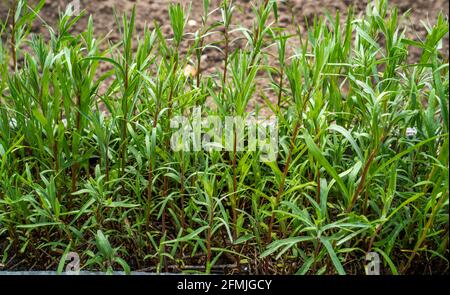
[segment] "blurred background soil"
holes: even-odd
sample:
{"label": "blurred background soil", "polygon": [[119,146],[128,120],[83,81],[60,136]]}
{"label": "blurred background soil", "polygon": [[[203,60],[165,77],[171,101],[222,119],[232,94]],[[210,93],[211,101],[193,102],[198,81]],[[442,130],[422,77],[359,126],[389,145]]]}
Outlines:
{"label": "blurred background soil", "polygon": [[[136,6],[137,18],[136,22],[138,34],[147,26],[152,29],[155,21],[160,24],[164,32],[170,38],[171,32],[168,14],[168,5],[172,0],[80,0],[80,8],[93,15],[96,34],[98,38],[106,36],[113,42],[117,42],[120,38],[113,12],[120,16],[124,12],[129,12]],[[327,12],[334,17],[336,11],[340,11],[342,23],[344,22],[348,9],[352,6],[356,15],[363,13],[367,6],[368,0],[284,0],[279,2],[280,26],[284,27],[289,31],[295,33],[298,27],[304,34],[307,21],[311,22],[315,16],[324,16]],[[422,22],[433,24],[441,11],[447,18],[449,13],[449,0],[389,0],[391,7],[397,6],[401,15],[406,14],[399,22],[408,27],[407,33],[409,37],[422,40],[427,32]],[[72,1],[66,0],[48,0],[40,14],[41,19],[37,20],[33,32],[45,35],[49,35],[43,21],[52,26],[57,23],[59,13]],[[242,25],[250,29],[255,21],[252,11],[253,4],[258,1],[242,0],[235,0],[236,9],[232,19],[233,26]],[[212,48],[206,49],[202,58],[202,66],[204,73],[214,73],[223,66],[223,56],[219,50]],[[193,0],[191,1],[181,1],[187,6],[191,3],[188,26],[185,30],[189,33],[193,33],[199,29],[203,8],[203,0]],[[267,89],[268,98],[274,101],[274,96],[269,89],[267,77],[262,73],[258,82],[259,89]],[[6,18],[10,0],[0,0],[0,15],[2,19]],[[88,17],[84,17],[76,24],[75,31],[82,31],[87,25]],[[415,48],[410,53],[410,62],[416,62],[422,51]],[[210,17],[210,23],[221,20],[220,11],[216,10]],[[442,52],[445,56],[449,57],[448,36],[443,45]],[[231,45],[232,49],[243,45],[243,40],[238,38]],[[208,42],[218,42],[222,38],[221,34],[214,34]],[[211,0],[211,10],[217,8],[221,0]],[[182,50],[188,48],[192,41],[185,41]],[[260,97],[251,103],[263,104]],[[219,42],[216,46],[221,47],[223,43]]]}

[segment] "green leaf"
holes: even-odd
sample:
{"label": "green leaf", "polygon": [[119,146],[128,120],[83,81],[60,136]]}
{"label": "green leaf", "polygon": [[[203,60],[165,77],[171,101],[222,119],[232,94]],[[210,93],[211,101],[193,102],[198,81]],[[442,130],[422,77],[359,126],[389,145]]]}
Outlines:
{"label": "green leaf", "polygon": [[96,235],[95,237],[97,249],[101,252],[104,257],[111,260],[113,257],[114,251],[109,242],[107,238],[103,233],[101,230],[98,230]]}
{"label": "green leaf", "polygon": [[342,134],[350,143],[357,154],[359,158],[362,162],[364,162],[364,158],[362,153],[359,147],[356,142],[352,136],[349,131],[338,125],[332,125],[327,129],[331,130],[336,131]]}
{"label": "green leaf", "polygon": [[322,243],[325,247],[330,256],[331,259],[339,275],[346,275],[346,273],[342,265],[333,248],[333,247],[327,238],[321,237],[320,239]]}
{"label": "green leaf", "polygon": [[373,250],[381,254],[386,262],[387,262],[390,268],[393,275],[398,275],[398,271],[395,265],[389,256],[382,250],[376,247],[374,247]]}
{"label": "green leaf", "polygon": [[302,266],[296,273],[296,275],[305,275],[309,270],[314,262],[315,258],[314,256],[311,256],[304,262]]}
{"label": "green leaf", "polygon": [[304,135],[308,149],[321,166],[323,166],[326,170],[335,180],[341,189],[341,190],[346,198],[346,200],[349,200],[349,194],[345,184],[342,179],[336,171],[330,164],[322,154],[322,153],[314,142],[313,140],[307,131],[305,131]]}
{"label": "green leaf", "polygon": [[208,228],[210,227],[206,225],[206,226],[201,227],[189,234],[183,237],[177,239],[166,241],[165,240],[164,244],[170,244],[179,242],[183,242],[191,240],[195,238],[197,238],[198,235]]}
{"label": "green leaf", "polygon": [[67,254],[69,253],[71,247],[71,243],[69,243],[66,248],[62,256],[58,265],[57,272],[57,274],[61,274],[64,269],[64,268],[66,261]]}
{"label": "green leaf", "polygon": [[42,227],[46,227],[50,226],[61,225],[61,223],[59,222],[47,222],[43,223],[39,223],[23,225],[18,225],[17,228],[32,229]]}
{"label": "green leaf", "polygon": [[304,242],[306,241],[310,241],[314,239],[313,237],[292,237],[287,239],[279,240],[275,241],[268,245],[267,248],[260,256],[262,258],[266,257],[272,254],[277,251],[282,247],[292,247],[298,243]]}

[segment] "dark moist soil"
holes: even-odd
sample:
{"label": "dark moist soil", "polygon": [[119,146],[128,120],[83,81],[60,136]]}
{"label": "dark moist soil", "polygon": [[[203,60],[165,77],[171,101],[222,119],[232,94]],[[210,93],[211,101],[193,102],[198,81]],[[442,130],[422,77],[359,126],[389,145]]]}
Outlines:
{"label": "dark moist soil", "polygon": [[[136,18],[137,32],[141,34],[146,26],[153,28],[155,21],[160,24],[164,33],[170,37],[171,31],[168,15],[168,4],[175,1],[165,0],[80,0],[80,8],[93,15],[96,34],[98,38],[106,36],[113,42],[118,42],[120,38],[114,15],[115,12],[118,16],[125,12],[130,12],[136,5]],[[324,16],[327,12],[332,16],[340,10],[342,23],[344,22],[349,8],[353,7],[356,15],[363,13],[367,6],[368,0],[287,0],[279,2],[280,26],[284,27],[293,34],[299,25],[301,32],[306,32],[306,22],[312,22],[315,16]],[[400,16],[407,12],[409,16],[405,16],[400,23],[409,27],[407,33],[409,37],[416,39],[424,38],[426,30],[422,22],[433,24],[441,11],[447,17],[449,13],[449,0],[389,0],[391,7],[398,7]],[[54,27],[57,22],[59,13],[72,1],[66,0],[48,0],[40,14],[41,20],[37,20],[33,32],[49,36],[47,30],[43,25],[43,21]],[[262,114],[270,114],[269,110],[265,105],[262,92],[274,103],[278,98],[272,91],[266,73],[260,73],[257,82],[257,92],[254,100],[250,101],[249,111],[254,110],[257,105],[262,108]],[[255,21],[252,11],[253,3],[260,1],[241,0],[234,0],[236,7],[232,22],[233,26],[242,25],[250,29]],[[211,48],[206,49],[202,58],[202,72],[208,74],[214,74],[223,67],[223,57],[221,51]],[[192,1],[188,24],[185,31],[192,33],[198,30],[203,12],[203,0],[197,0],[187,1],[181,0],[186,6]],[[0,0],[0,16],[5,20],[7,13],[8,5],[4,5],[12,0]],[[85,16],[75,26],[74,31],[79,32],[85,29],[89,18]],[[421,53],[420,49],[412,48],[409,58],[411,62],[417,61]],[[221,20],[220,11],[216,11],[210,17],[210,23]],[[218,33],[209,38],[208,42],[220,42],[223,37]],[[443,45],[442,53],[447,57],[449,56],[448,38]],[[231,48],[242,47],[245,42],[241,39],[231,43]],[[211,10],[217,8],[221,0],[211,0]],[[187,40],[182,46],[182,52],[193,43]],[[269,60],[270,65],[277,62]],[[30,4],[38,0],[29,0]],[[215,46],[221,47],[223,44],[219,43]],[[287,50],[292,53],[292,46]],[[106,69],[108,65],[101,65]]]}

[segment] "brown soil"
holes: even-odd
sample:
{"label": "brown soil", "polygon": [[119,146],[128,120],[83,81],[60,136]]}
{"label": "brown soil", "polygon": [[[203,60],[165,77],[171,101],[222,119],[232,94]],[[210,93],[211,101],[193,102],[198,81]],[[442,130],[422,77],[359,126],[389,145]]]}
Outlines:
{"label": "brown soil", "polygon": [[[137,26],[138,32],[143,30],[147,23],[152,28],[154,20],[162,25],[164,32],[170,33],[170,25],[168,19],[168,4],[176,1],[170,0],[80,0],[81,8],[94,16],[94,23],[97,34],[104,35],[110,32],[112,40],[118,37],[114,15],[114,11],[120,16],[123,12],[130,11],[136,4],[137,16]],[[339,10],[344,17],[350,6],[354,7],[356,13],[363,13],[369,0],[284,0],[279,3],[281,25],[294,30],[293,19],[295,26],[300,25],[303,29],[307,20],[312,20],[315,15],[322,16],[328,11],[332,16]],[[410,34],[423,37],[426,31],[421,21],[429,21],[432,25],[442,11],[446,17],[449,13],[449,0],[389,0],[390,5],[398,7],[400,14],[409,11],[410,17],[404,18],[403,23],[410,26]],[[252,6],[258,0],[234,0],[236,7],[233,22],[235,26],[241,24],[247,27],[251,27],[254,21],[254,16],[251,12]],[[70,0],[47,0],[47,3],[41,12],[41,18],[51,25],[56,23],[59,11],[63,10]],[[195,32],[198,28],[203,10],[203,0],[195,0],[191,1],[181,0],[186,4],[192,3],[189,19],[197,21],[197,25],[188,25],[187,32]],[[3,19],[8,8],[3,3],[10,0],[0,0],[0,15]],[[211,16],[212,21],[217,21],[221,19],[220,11],[216,11]],[[82,29],[86,26],[87,20],[86,17],[78,23],[77,28]],[[211,0],[211,9],[217,8],[221,0]],[[37,26],[35,31],[40,32],[47,30],[42,26]],[[209,63],[214,64],[215,58],[210,58]],[[444,49],[448,52],[448,46]]]}
{"label": "brown soil", "polygon": [[[166,0],[80,0],[81,8],[94,16],[94,26],[98,37],[107,35],[113,42],[119,40],[118,29],[115,21],[114,10],[119,17],[123,12],[130,11],[136,4],[137,18],[137,31],[141,33],[146,25],[152,28],[155,20],[161,25],[164,33],[170,36],[171,32],[168,16],[168,4],[174,1]],[[339,10],[344,21],[347,10],[353,6],[356,14],[363,13],[369,0],[284,0],[279,3],[280,17],[280,25],[294,33],[298,25],[301,31],[305,32],[306,22],[312,21],[315,15],[322,16],[328,11],[332,16]],[[426,30],[421,21],[433,23],[441,11],[447,17],[449,13],[449,0],[389,0],[390,5],[398,7],[400,14],[409,11],[409,16],[402,18],[401,23],[408,26],[408,35],[416,39],[424,37]],[[254,21],[254,16],[251,12],[253,3],[259,0],[235,0],[234,2],[237,7],[232,21],[234,26],[243,25],[250,29]],[[53,27],[57,22],[59,11],[64,10],[70,0],[48,0],[41,13],[41,19]],[[207,48],[202,60],[205,73],[213,73],[223,66],[223,55],[218,49]],[[182,0],[185,4],[192,3],[189,19],[194,21],[189,22],[186,31],[192,33],[199,29],[203,7],[203,1],[199,0],[188,1]],[[264,91],[272,101],[276,99],[269,88],[267,80],[262,73],[258,83],[259,90]],[[33,32],[48,35],[47,30],[38,19]],[[4,3],[12,0],[0,0],[0,16],[4,19],[7,14],[7,7]],[[86,26],[88,18],[83,17],[76,26],[75,31],[82,31]],[[216,10],[210,17],[210,22],[219,21],[221,17],[220,12]],[[410,60],[417,60],[421,50],[412,50]],[[449,55],[448,38],[442,50],[445,56]],[[211,9],[217,8],[221,0],[211,0]],[[221,41],[221,34],[215,34],[209,41]],[[231,47],[240,47],[243,39],[234,41]],[[258,98],[252,103],[263,104],[262,98]],[[188,40],[184,45],[184,50],[189,44]],[[221,42],[217,46],[222,47]],[[252,105],[250,109],[256,107]]]}

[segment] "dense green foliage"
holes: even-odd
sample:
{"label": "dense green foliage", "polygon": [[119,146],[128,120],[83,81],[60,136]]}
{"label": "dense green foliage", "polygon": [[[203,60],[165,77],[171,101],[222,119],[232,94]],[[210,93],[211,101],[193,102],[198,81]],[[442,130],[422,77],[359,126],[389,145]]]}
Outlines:
{"label": "dense green foliage", "polygon": [[[73,251],[80,254],[82,269],[205,272],[243,272],[273,274],[342,274],[363,273],[366,253],[373,251],[381,255],[383,273],[423,273],[448,271],[449,178],[448,173],[448,102],[449,80],[448,62],[439,47],[448,33],[448,21],[442,16],[427,27],[426,40],[413,41],[399,24],[400,15],[384,1],[374,1],[360,19],[349,12],[347,20],[342,21],[339,14],[310,22],[307,34],[290,34],[278,27],[278,1],[263,1],[254,6],[254,27],[243,28],[233,23],[234,4],[229,0],[212,12],[206,0],[201,29],[194,34],[186,34],[187,10],[179,4],[171,5],[169,11],[173,34],[165,37],[158,25],[139,34],[135,31],[135,13],[116,20],[123,38],[115,44],[94,34],[92,16],[82,34],[72,33],[74,24],[84,15],[72,16],[70,8],[62,15],[56,28],[48,27],[49,38],[29,33],[44,2],[33,9],[22,0],[0,24],[0,262],[8,269],[62,269],[66,253]],[[190,112],[196,106],[203,106],[203,116],[247,115],[249,101],[262,96],[279,123],[279,152],[276,162],[260,162],[260,151],[219,151],[175,152],[170,149],[170,118]],[[207,47],[222,51],[224,68],[211,75],[201,72],[202,55]],[[224,20],[209,26],[208,16],[213,13],[221,15]],[[208,44],[206,36],[220,35],[221,44]],[[413,47],[422,51],[420,59],[411,61],[410,54]],[[243,48],[230,49],[237,38],[246,40]],[[256,87],[256,79],[264,76],[268,81],[263,89]],[[185,54],[180,48],[186,39],[191,45]],[[185,73],[187,64],[198,70],[191,75]],[[269,93],[279,100],[268,99]]]}

